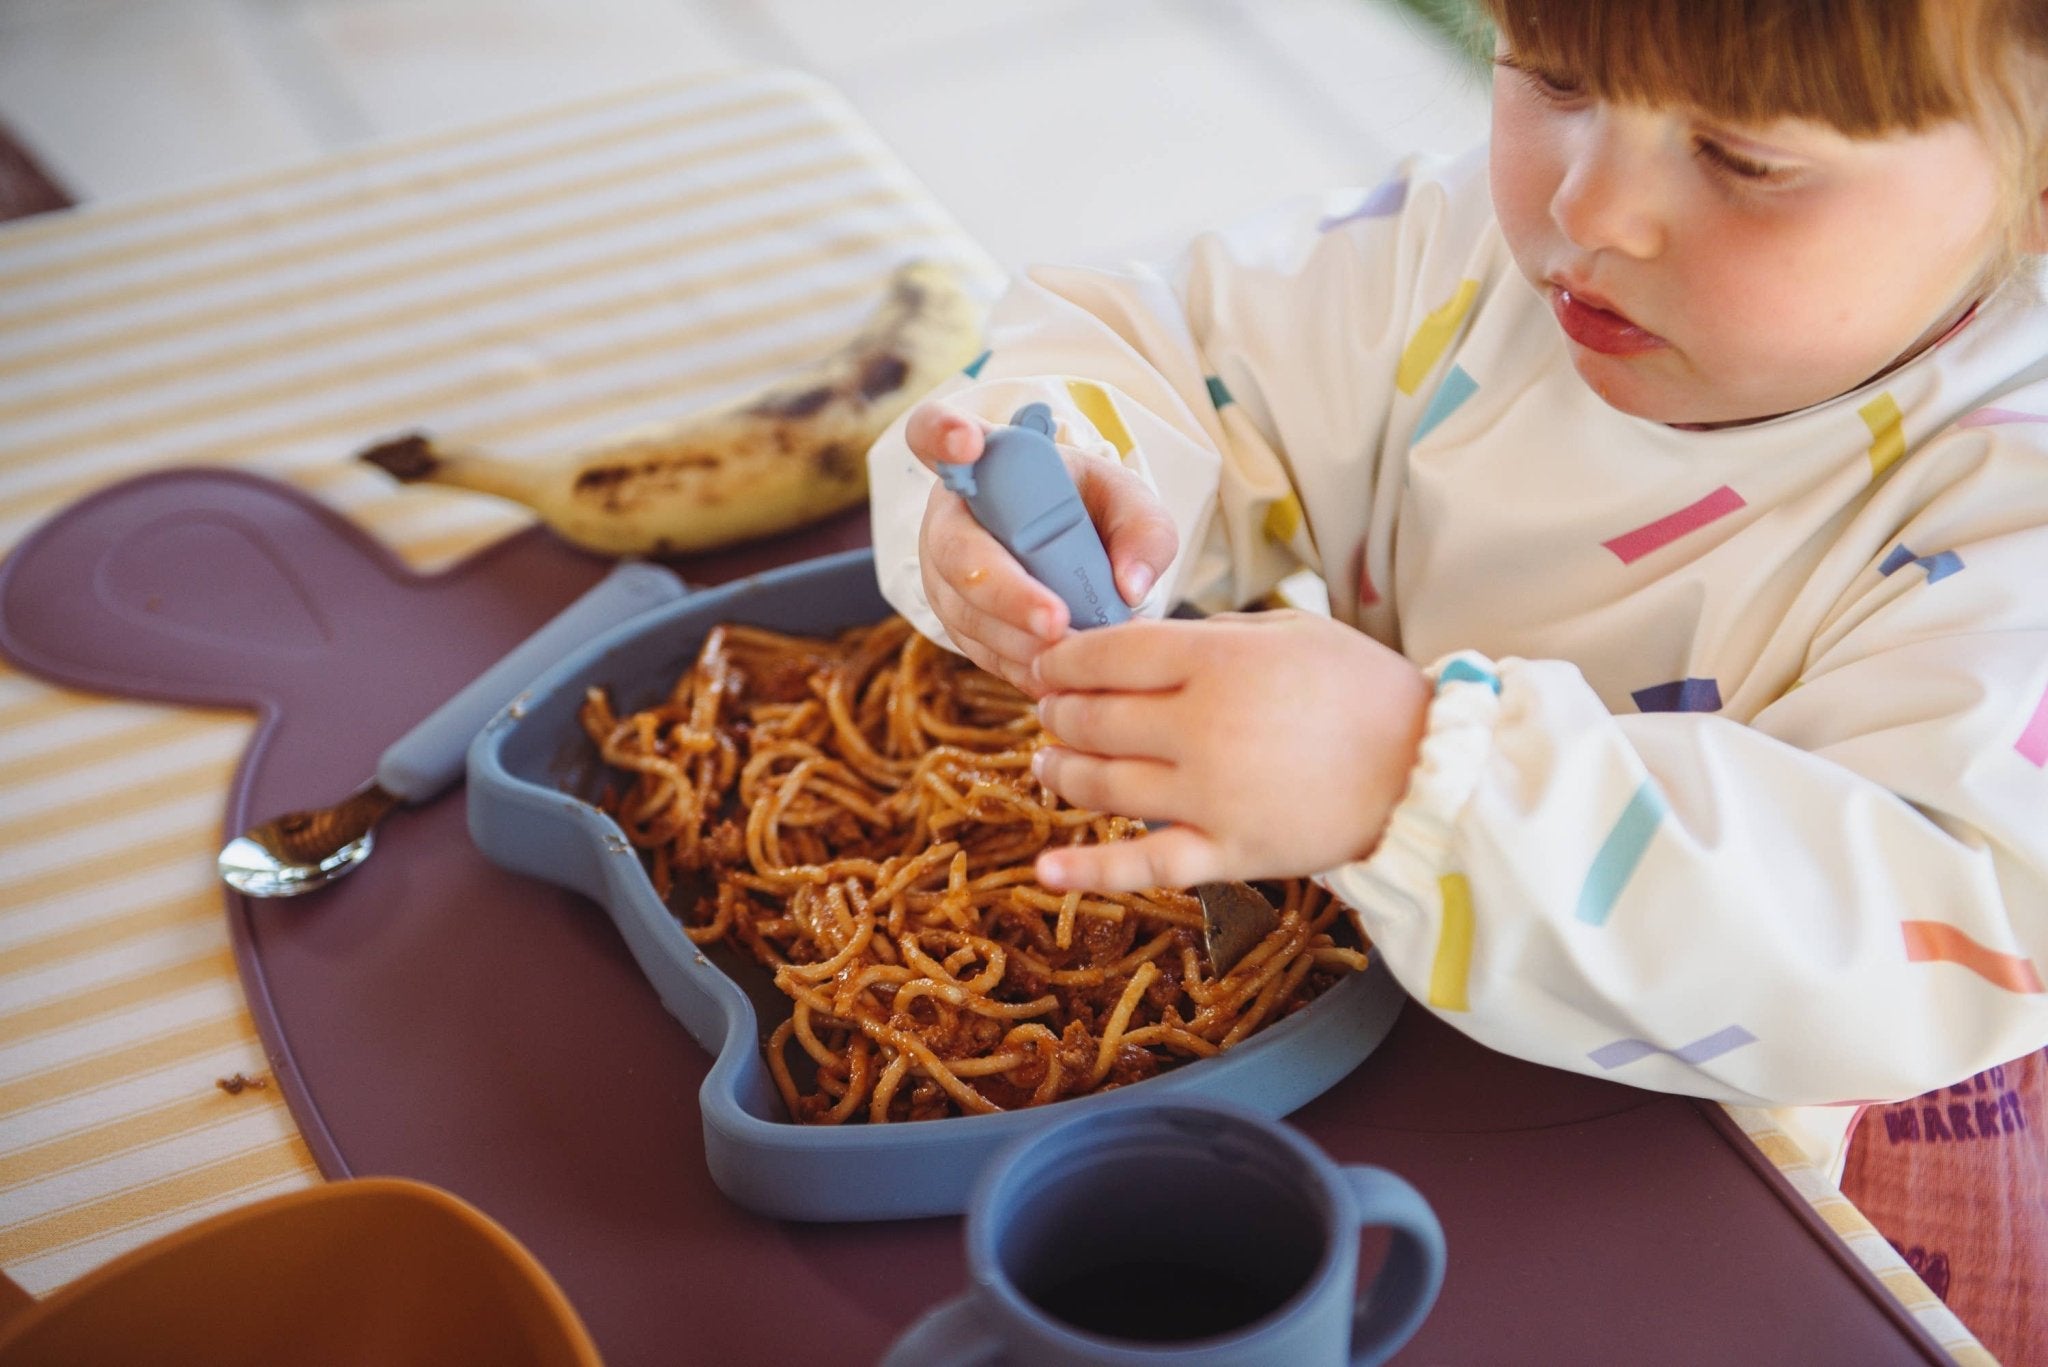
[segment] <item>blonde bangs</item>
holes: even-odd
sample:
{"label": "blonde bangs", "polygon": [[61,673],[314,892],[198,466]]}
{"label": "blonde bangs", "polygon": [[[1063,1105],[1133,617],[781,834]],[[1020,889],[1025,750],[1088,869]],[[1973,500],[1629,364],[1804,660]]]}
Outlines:
{"label": "blonde bangs", "polygon": [[[1916,130],[1970,113],[1983,78],[1997,75],[1972,70],[1986,45],[1975,40],[1986,10],[2004,9],[2002,0],[1485,0],[1485,7],[1518,63],[1580,83],[1590,94],[1620,103],[1685,104],[1718,118],[1757,125],[1786,117],[1823,122],[1855,137]],[[1979,22],[1958,25],[1963,14]]]}

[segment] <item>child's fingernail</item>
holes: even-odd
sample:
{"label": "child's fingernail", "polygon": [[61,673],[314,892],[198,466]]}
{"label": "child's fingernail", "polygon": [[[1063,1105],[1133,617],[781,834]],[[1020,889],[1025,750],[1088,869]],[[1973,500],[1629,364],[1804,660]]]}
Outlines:
{"label": "child's fingernail", "polygon": [[955,425],[949,428],[944,438],[944,443],[947,454],[956,460],[964,462],[970,460],[973,454],[971,446],[971,433],[964,425]]}
{"label": "child's fingernail", "polygon": [[1031,762],[1031,769],[1034,777],[1042,783],[1049,764],[1046,750],[1042,748],[1034,752]]}
{"label": "child's fingernail", "polygon": [[1126,597],[1132,600],[1141,599],[1154,582],[1153,573],[1148,566],[1141,564],[1131,567],[1126,573]]}
{"label": "child's fingernail", "polygon": [[1034,872],[1042,885],[1055,888],[1064,882],[1063,862],[1058,856],[1051,854],[1042,854],[1037,861]]}
{"label": "child's fingernail", "polygon": [[1049,640],[1053,638],[1056,629],[1054,613],[1051,609],[1042,607],[1033,610],[1028,619],[1030,632],[1035,636]]}

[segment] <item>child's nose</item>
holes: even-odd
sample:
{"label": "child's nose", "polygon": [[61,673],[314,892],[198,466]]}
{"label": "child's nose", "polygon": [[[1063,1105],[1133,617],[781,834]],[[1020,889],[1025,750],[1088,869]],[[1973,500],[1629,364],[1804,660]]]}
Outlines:
{"label": "child's nose", "polygon": [[1572,244],[1588,253],[1609,249],[1631,258],[1652,259],[1665,249],[1669,224],[1653,150],[1642,138],[1608,120],[1608,126],[1590,128],[1568,160],[1550,206],[1553,219]]}

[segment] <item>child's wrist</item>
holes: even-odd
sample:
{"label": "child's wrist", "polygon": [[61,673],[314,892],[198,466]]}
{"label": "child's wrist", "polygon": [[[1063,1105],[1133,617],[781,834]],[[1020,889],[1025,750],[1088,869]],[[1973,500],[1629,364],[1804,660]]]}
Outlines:
{"label": "child's wrist", "polygon": [[1421,735],[1403,792],[1390,810],[1376,846],[1365,858],[1329,871],[1319,879],[1345,902],[1362,907],[1396,893],[1404,903],[1433,901],[1439,877],[1449,868],[1453,830],[1481,780],[1500,713],[1500,677],[1490,659],[1466,650],[1440,659],[1421,672],[1433,691],[1426,706]]}

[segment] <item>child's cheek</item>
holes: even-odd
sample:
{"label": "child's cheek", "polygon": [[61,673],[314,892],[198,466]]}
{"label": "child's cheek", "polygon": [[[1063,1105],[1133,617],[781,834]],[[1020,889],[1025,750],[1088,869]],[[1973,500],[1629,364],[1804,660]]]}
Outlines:
{"label": "child's cheek", "polygon": [[1554,264],[1551,260],[1557,234],[1549,212],[1561,179],[1553,147],[1533,121],[1497,116],[1490,156],[1490,187],[1496,215],[1506,241],[1520,269],[1532,283],[1540,284]]}

